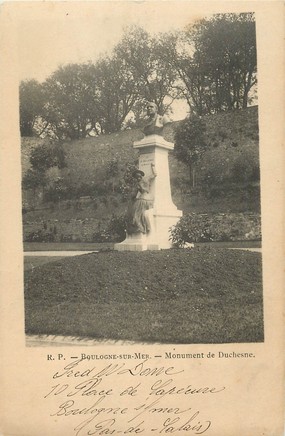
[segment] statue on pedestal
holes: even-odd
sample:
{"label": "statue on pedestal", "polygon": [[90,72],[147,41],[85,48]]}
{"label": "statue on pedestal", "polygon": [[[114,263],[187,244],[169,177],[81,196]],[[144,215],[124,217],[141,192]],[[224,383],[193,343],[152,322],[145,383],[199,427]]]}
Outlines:
{"label": "statue on pedestal", "polygon": [[158,109],[156,104],[152,102],[148,102],[147,107],[147,113],[148,117],[147,122],[143,130],[143,132],[146,136],[155,134],[158,135],[162,136],[163,132],[163,128],[165,125],[170,123],[170,121],[168,117],[164,115],[164,116],[159,115],[158,113]]}
{"label": "statue on pedestal", "polygon": [[[120,243],[115,244],[115,249],[119,251],[135,251],[169,249],[171,246],[169,239],[169,229],[178,221],[182,214],[172,202],[171,194],[169,168],[168,155],[169,151],[173,150],[174,145],[163,138],[163,127],[171,121],[165,116],[158,115],[158,109],[155,103],[149,102],[147,105],[147,119],[143,132],[145,136],[140,140],[134,142],[133,147],[139,151],[139,165],[134,174],[136,182],[135,191],[133,198],[129,206],[127,214],[126,239]],[[158,170],[158,174],[156,174],[155,166]]]}
{"label": "statue on pedestal", "polygon": [[[156,176],[155,166],[151,162],[151,174],[147,177],[142,170],[138,169],[133,174],[136,181],[136,189],[135,196],[128,209],[127,218],[127,231],[128,235],[141,234],[148,235],[151,229],[151,225],[147,210],[153,208],[153,203],[154,199],[151,193],[151,186]],[[159,115],[157,105],[152,102],[148,102],[147,107],[147,112],[148,118],[145,126],[143,130],[145,136],[154,135],[162,136],[163,132],[163,127],[171,121],[167,118],[169,117]]]}
{"label": "statue on pedestal", "polygon": [[146,177],[144,172],[138,169],[134,171],[134,176],[136,180],[136,191],[135,196],[133,200],[129,206],[127,216],[127,233],[130,235],[140,233],[145,234],[149,234],[151,227],[149,217],[145,212],[153,207],[153,197],[150,192],[152,183],[156,176],[157,175],[155,169],[154,164],[151,164],[151,174]]}

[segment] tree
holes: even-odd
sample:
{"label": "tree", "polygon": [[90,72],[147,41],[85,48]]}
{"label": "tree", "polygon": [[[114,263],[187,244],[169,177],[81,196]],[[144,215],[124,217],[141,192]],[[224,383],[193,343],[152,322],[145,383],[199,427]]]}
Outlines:
{"label": "tree", "polygon": [[[256,47],[255,24],[253,13],[242,13],[240,14],[219,14],[208,20],[202,20],[191,27],[185,32],[185,36],[195,48],[190,64],[184,63],[185,78],[184,82],[191,97],[195,109],[197,114],[220,112],[218,111],[245,108],[252,99],[251,92],[257,82],[257,66]],[[192,87],[188,81],[192,82]]]}
{"label": "tree", "polygon": [[[197,62],[199,54],[195,51],[193,41],[185,31],[181,32],[177,31],[168,34],[166,37],[168,41],[167,48],[164,54],[168,61],[170,69],[172,67],[176,72],[177,76],[176,77],[175,85],[178,97],[186,100],[192,112],[198,115],[212,112],[211,92],[208,96],[207,90],[210,85],[210,79],[206,74],[204,65],[200,62]],[[195,62],[194,57],[196,57]]]}
{"label": "tree", "polygon": [[119,162],[117,158],[112,158],[107,162],[106,175],[108,179],[111,183],[112,189],[113,194],[115,190],[115,186],[119,173]]}
{"label": "tree", "polygon": [[30,168],[26,173],[23,178],[23,183],[22,181],[23,188],[27,190],[31,189],[35,195],[36,188],[42,187],[42,188],[46,185],[47,181],[45,174],[45,173],[36,170],[32,168]]}
{"label": "tree", "polygon": [[20,110],[20,130],[21,136],[34,136],[36,132],[34,129],[37,118],[41,116],[43,112],[44,102],[44,96],[42,86],[38,81],[33,79],[21,82],[19,90]]}
{"label": "tree", "polygon": [[57,144],[49,144],[45,143],[34,148],[31,153],[30,158],[30,162],[32,166],[33,170],[44,173],[48,169],[52,167],[56,166],[60,169],[66,167],[65,158],[65,154],[64,150],[61,145]]}
{"label": "tree", "polygon": [[181,31],[151,35],[141,27],[133,26],[126,29],[124,35],[109,56],[104,55],[95,63],[65,65],[60,67],[41,85],[36,81],[22,82],[20,90],[21,135],[31,135],[35,133],[37,123],[40,119],[38,134],[49,132],[57,139],[80,139],[90,135],[115,132],[133,124],[132,115],[137,126],[141,120],[144,103],[148,100],[155,102],[161,114],[170,109],[174,100],[180,98],[186,99],[192,112],[198,115],[208,114],[247,107],[253,101],[257,80],[257,72],[255,26],[254,16],[251,12],[239,14],[218,14],[209,19],[203,19]]}
{"label": "tree", "polygon": [[[130,72],[139,89],[140,98],[146,100],[150,100],[156,103],[160,112],[164,113],[176,97],[175,89],[172,87],[175,80],[176,74],[169,66],[162,55],[166,43],[163,34],[155,37],[150,35],[147,31],[137,26],[132,26],[127,28],[123,37],[114,50],[115,54],[123,61]],[[168,103],[166,98],[168,96]]]}
{"label": "tree", "polygon": [[215,113],[225,110],[244,108],[253,100],[255,87],[257,80],[257,70],[255,25],[253,13],[243,13],[241,14],[219,14],[208,20],[200,20],[182,32],[174,32],[164,35],[167,42],[164,47],[165,62],[176,71],[177,75],[175,85],[181,96],[186,99],[192,111],[199,115]]}
{"label": "tree", "polygon": [[174,137],[174,154],[177,159],[187,165],[189,169],[190,182],[192,187],[195,187],[195,166],[196,164],[205,152],[209,144],[207,140],[205,122],[199,117],[195,115],[191,115],[181,122],[179,124],[176,129]]}
{"label": "tree", "polygon": [[96,93],[98,96],[98,114],[100,129],[100,133],[112,133],[120,130],[124,127],[127,117],[130,113],[139,97],[139,93],[138,84],[126,64],[118,56],[114,55],[111,57],[103,56],[94,66],[94,76],[96,79]]}
{"label": "tree", "polygon": [[34,148],[31,153],[30,158],[31,167],[26,173],[23,178],[23,188],[33,190],[34,194],[37,188],[41,188],[43,192],[49,182],[49,179],[47,175],[47,170],[53,167],[57,167],[60,169],[66,167],[65,156],[64,150],[60,144],[49,144],[45,143]]}
{"label": "tree", "polygon": [[92,132],[96,134],[117,132],[124,126],[125,120],[139,96],[136,83],[125,64],[116,56],[104,56],[95,63],[83,64],[72,64],[61,67],[43,84],[47,99],[44,118],[50,125],[57,138],[62,139],[66,138],[77,139],[84,138]]}
{"label": "tree", "polygon": [[94,66],[91,64],[70,64],[61,67],[50,76],[43,85],[47,102],[45,106],[44,118],[49,124],[56,137],[60,139],[68,138],[75,139],[85,138],[92,128],[94,123],[96,123],[96,109],[97,105],[96,86],[94,74]]}

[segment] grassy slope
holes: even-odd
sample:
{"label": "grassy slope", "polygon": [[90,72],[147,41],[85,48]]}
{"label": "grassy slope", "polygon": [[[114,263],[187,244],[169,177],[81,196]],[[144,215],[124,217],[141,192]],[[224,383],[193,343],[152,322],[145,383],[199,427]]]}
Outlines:
{"label": "grassy slope", "polygon": [[[113,158],[117,158],[123,165],[139,155],[133,148],[133,142],[141,139],[143,135],[140,129],[131,129],[117,133],[79,140],[70,141],[63,144],[67,154],[68,173],[75,183],[82,182],[88,182],[97,177],[101,176],[101,170],[108,161]],[[250,108],[237,111],[226,112],[214,115],[205,116],[204,119],[206,123],[212,151],[207,159],[207,154],[202,165],[211,164],[216,155],[219,162],[226,149],[230,160],[236,156],[243,150],[252,145],[256,146],[258,151],[258,107],[255,106]],[[29,163],[28,159],[30,151],[36,144],[45,142],[44,140],[33,138],[22,138],[22,161],[23,175],[29,167]],[[187,176],[186,167],[171,157],[170,160],[170,170],[171,176]],[[166,140],[173,142],[175,128],[179,122],[174,122],[165,129],[164,136]],[[238,147],[231,148],[232,143],[236,143]],[[217,143],[220,147],[216,148]]]}
{"label": "grassy slope", "polygon": [[[226,174],[230,173],[234,161],[243,157],[250,160],[259,160],[258,141],[258,111],[256,106],[243,110],[225,113],[205,117],[211,146],[201,161],[197,170],[198,182],[210,169],[219,174]],[[107,163],[114,158],[118,159],[121,172],[117,178],[117,182],[122,176],[126,163],[132,161],[138,156],[136,151],[132,148],[133,141],[140,139],[143,135],[138,128],[117,133],[76,141],[67,142],[63,145],[67,153],[67,168],[62,172],[62,176],[76,186],[85,183],[103,183],[106,179],[105,172]],[[170,152],[170,172],[173,200],[177,207],[185,211],[203,212],[252,211],[259,212],[260,208],[258,191],[259,187],[248,191],[245,186],[235,186],[233,190],[228,197],[224,196],[214,198],[213,194],[209,198],[182,191],[187,190],[188,171],[185,165],[177,161]],[[93,217],[101,219],[114,213],[119,214],[123,212],[126,206],[122,204],[120,198],[115,194],[118,204],[114,208],[114,196],[110,195],[106,205],[98,199],[98,206],[95,211],[93,203],[84,205],[81,211],[72,208],[66,209],[64,205],[60,209],[30,212],[24,216],[24,222],[45,220],[81,218]],[[24,174],[29,166],[28,157],[30,148],[36,144],[36,139],[22,138],[22,146],[23,154],[22,165]],[[173,133],[177,122],[166,128],[165,137],[168,141],[173,141]],[[238,146],[232,147],[233,142]]]}
{"label": "grassy slope", "polygon": [[99,338],[106,338],[175,343],[202,343],[257,342],[263,340],[262,289],[261,257],[258,253],[203,247],[192,250],[169,250],[158,252],[128,253],[108,252],[58,260],[26,272],[25,285],[26,332],[37,334],[61,334]]}

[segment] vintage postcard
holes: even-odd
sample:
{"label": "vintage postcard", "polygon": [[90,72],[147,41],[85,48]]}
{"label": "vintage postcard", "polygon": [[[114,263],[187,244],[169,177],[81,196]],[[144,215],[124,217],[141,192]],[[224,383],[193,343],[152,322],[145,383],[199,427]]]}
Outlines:
{"label": "vintage postcard", "polygon": [[284,7],[281,1],[249,2],[149,1],[35,2],[3,2],[0,7],[1,97],[0,101],[1,203],[1,435],[38,436],[136,435],[283,436],[284,427]]}

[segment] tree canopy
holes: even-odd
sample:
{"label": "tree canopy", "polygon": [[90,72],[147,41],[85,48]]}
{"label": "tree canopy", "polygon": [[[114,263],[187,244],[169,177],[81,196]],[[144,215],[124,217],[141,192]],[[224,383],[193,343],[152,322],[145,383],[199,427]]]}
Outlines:
{"label": "tree canopy", "polygon": [[120,42],[115,48],[115,53],[124,63],[132,76],[138,87],[139,97],[148,100],[155,102],[160,112],[163,112],[167,107],[166,96],[171,97],[171,101],[176,98],[173,87],[176,76],[175,72],[169,66],[164,60],[163,53],[166,48],[166,41],[163,34],[152,38],[147,31],[135,25],[128,29]]}
{"label": "tree canopy", "polygon": [[33,136],[35,133],[34,128],[36,121],[38,117],[42,116],[44,106],[45,102],[44,98],[43,89],[40,83],[32,78],[32,80],[21,81],[19,92],[20,106],[20,130],[21,136]]}
{"label": "tree canopy", "polygon": [[49,181],[47,175],[47,171],[51,168],[56,167],[60,169],[66,167],[65,154],[63,147],[59,144],[52,144],[44,143],[36,147],[31,151],[30,160],[31,166],[26,173],[23,179],[23,187],[26,189],[35,189],[39,187],[44,188]]}
{"label": "tree canopy", "polygon": [[194,74],[202,80],[203,85],[200,89],[200,93],[196,92],[196,96],[198,96],[198,113],[210,113],[241,108],[245,108],[251,100],[250,91],[257,82],[257,63],[256,48],[255,25],[253,14],[249,13],[245,14],[218,14],[211,20],[202,20],[191,28],[186,31],[186,37],[193,41],[195,49],[192,61],[192,70]]}
{"label": "tree canopy", "polygon": [[40,85],[36,80],[22,82],[20,86],[20,124],[22,137],[45,133],[58,139],[77,139],[92,135],[116,132],[130,125],[132,120],[138,125],[143,114],[144,104],[147,100],[155,101],[161,114],[170,109],[175,99],[186,99],[190,112],[199,115],[208,114],[248,107],[255,97],[257,74],[255,23],[253,14],[249,13],[240,14],[218,14],[208,19],[203,19],[181,31],[152,35],[142,28],[135,25],[126,29],[121,39],[109,55],[103,55],[97,61],[84,64],[71,64],[60,67]]}
{"label": "tree canopy", "polygon": [[175,157],[180,161],[188,165],[190,180],[193,187],[195,183],[195,178],[193,170],[196,164],[205,152],[209,144],[207,139],[206,130],[206,125],[204,121],[199,116],[195,115],[191,115],[184,120],[179,123],[176,129],[174,139],[175,143],[174,152]]}

